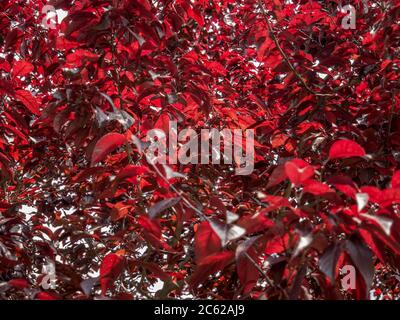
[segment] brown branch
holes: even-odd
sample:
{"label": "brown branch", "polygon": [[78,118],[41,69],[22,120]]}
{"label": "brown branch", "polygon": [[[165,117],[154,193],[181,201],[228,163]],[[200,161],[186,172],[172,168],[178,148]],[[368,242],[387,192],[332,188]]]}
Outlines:
{"label": "brown branch", "polygon": [[270,35],[275,44],[275,45],[286,63],[299,80],[305,89],[314,95],[319,96],[335,96],[332,94],[325,94],[316,92],[310,87],[308,85],[303,78],[297,71],[280,45],[278,39],[275,34],[272,27],[267,14],[261,1],[262,0],[258,0],[258,3],[260,7],[265,21],[266,21]]}

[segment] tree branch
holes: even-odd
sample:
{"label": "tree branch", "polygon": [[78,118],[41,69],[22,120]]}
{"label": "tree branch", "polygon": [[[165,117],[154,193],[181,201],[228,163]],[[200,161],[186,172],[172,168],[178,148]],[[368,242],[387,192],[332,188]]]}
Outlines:
{"label": "tree branch", "polygon": [[267,14],[261,1],[262,0],[258,0],[258,3],[263,15],[265,21],[266,21],[270,35],[275,44],[275,45],[286,63],[299,80],[304,88],[308,91],[314,95],[319,96],[334,96],[333,94],[329,94],[319,93],[315,91],[310,87],[308,85],[303,78],[297,71],[280,45],[278,39],[275,34],[272,27]]}

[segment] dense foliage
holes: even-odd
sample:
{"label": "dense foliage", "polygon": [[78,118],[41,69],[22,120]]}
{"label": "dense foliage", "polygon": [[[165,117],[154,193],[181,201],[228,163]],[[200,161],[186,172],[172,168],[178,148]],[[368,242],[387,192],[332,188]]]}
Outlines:
{"label": "dense foliage", "polygon": [[[5,299],[181,298],[251,299],[364,299],[368,297],[391,299],[399,297],[400,257],[400,159],[400,49],[400,1],[218,0],[1,0],[0,5],[0,298]],[[235,175],[231,165],[152,165],[143,154],[146,132],[157,127],[168,132],[168,120],[177,120],[179,128],[253,129],[255,133],[255,168],[251,175]],[[47,28],[42,10],[46,4],[68,13],[54,28]],[[356,29],[343,29],[340,5],[353,4],[357,13]],[[356,267],[356,289],[342,289],[340,270],[345,264]],[[46,274],[44,267],[55,264],[55,274]]]}

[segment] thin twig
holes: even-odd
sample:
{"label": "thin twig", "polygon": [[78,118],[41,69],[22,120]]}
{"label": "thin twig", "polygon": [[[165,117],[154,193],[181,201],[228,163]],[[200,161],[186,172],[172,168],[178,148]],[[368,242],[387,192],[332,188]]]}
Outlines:
{"label": "thin twig", "polygon": [[272,26],[269,20],[267,13],[264,8],[262,4],[261,0],[258,0],[259,7],[260,7],[264,18],[267,24],[270,35],[275,44],[275,45],[286,63],[299,80],[305,89],[314,95],[319,96],[335,96],[332,94],[325,94],[316,92],[311,88],[308,85],[303,78],[297,71],[280,45],[278,39],[275,34],[273,30]]}

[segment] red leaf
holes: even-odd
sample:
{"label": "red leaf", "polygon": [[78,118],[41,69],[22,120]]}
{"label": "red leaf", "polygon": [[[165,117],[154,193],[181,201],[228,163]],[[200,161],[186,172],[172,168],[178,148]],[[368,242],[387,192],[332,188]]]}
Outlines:
{"label": "red leaf", "polygon": [[377,203],[381,200],[382,196],[382,191],[379,189],[375,187],[371,186],[364,186],[360,188],[360,191],[363,193],[367,193],[369,197],[369,201]]}
{"label": "red leaf", "polygon": [[375,224],[367,224],[369,225],[363,227],[390,248],[396,255],[400,255],[400,245],[393,236],[389,237],[383,230],[381,227]]}
{"label": "red leaf", "polygon": [[61,297],[54,293],[44,292],[40,292],[36,294],[35,298],[41,300],[61,300]]}
{"label": "red leaf", "polygon": [[127,216],[131,210],[132,208],[132,206],[124,204],[124,202],[117,202],[113,207],[111,212],[111,216],[113,221],[117,221]]}
{"label": "red leaf", "polygon": [[68,55],[66,59],[67,65],[71,67],[80,67],[86,63],[86,61],[96,61],[99,57],[98,55],[87,50],[79,49],[74,52]]}
{"label": "red leaf", "polygon": [[270,176],[268,180],[268,183],[266,188],[270,188],[277,185],[283,181],[287,178],[284,165],[278,165],[273,171]]}
{"label": "red leaf", "polygon": [[14,65],[12,71],[12,77],[14,78],[20,76],[24,76],[28,74],[34,70],[34,66],[29,62],[24,60],[18,60]]}
{"label": "red leaf", "polygon": [[24,289],[25,288],[29,287],[29,282],[25,279],[11,279],[13,280],[9,280],[8,283],[9,285],[20,290]]}
{"label": "red leaf", "polygon": [[122,270],[124,263],[124,259],[122,255],[111,253],[105,256],[100,267],[100,282],[103,296],[107,290],[113,287],[113,283],[120,274]]}
{"label": "red leaf", "polygon": [[267,243],[265,250],[265,254],[269,255],[274,254],[279,254],[284,251],[288,246],[289,241],[289,237],[287,233],[283,236],[279,236],[281,235],[275,237]]}
{"label": "red leaf", "polygon": [[304,161],[300,159],[294,159],[285,163],[285,172],[290,181],[297,186],[301,184],[309,179],[313,176],[315,171],[313,167]]}
{"label": "red leaf", "polygon": [[21,32],[22,33],[19,29],[20,28],[13,28],[8,32],[6,38],[5,36],[5,40],[4,49],[7,49],[11,47],[15,46],[16,43],[19,36],[21,36]]}
{"label": "red leaf", "polygon": [[261,211],[252,216],[243,216],[238,223],[239,226],[245,229],[247,234],[250,234],[272,228],[275,225],[273,221],[265,217],[264,213],[265,212]]}
{"label": "red leaf", "polygon": [[196,21],[199,25],[199,26],[203,27],[204,25],[204,19],[201,13],[199,12],[198,12],[197,8],[192,9],[190,6],[187,11],[188,16]]}
{"label": "red leaf", "polygon": [[117,181],[120,181],[128,178],[132,178],[137,176],[148,172],[148,170],[147,168],[143,166],[128,165],[122,169],[121,170],[118,174],[116,178]]}
{"label": "red leaf", "polygon": [[329,151],[329,159],[332,159],[347,158],[360,156],[359,157],[365,156],[365,150],[357,143],[353,141],[349,140],[339,140],[334,142]]}
{"label": "red leaf", "polygon": [[400,186],[400,170],[399,170],[395,172],[392,178],[391,182],[392,188],[399,188]]}
{"label": "red leaf", "polygon": [[381,194],[381,199],[380,197],[379,202],[380,206],[385,207],[389,206],[396,203],[400,203],[400,188],[395,188],[397,189],[392,188],[388,188],[390,189],[383,190]]}
{"label": "red leaf", "polygon": [[272,148],[278,148],[282,146],[287,142],[289,138],[286,134],[282,133],[278,133],[271,137],[271,142]]}
{"label": "red leaf", "polygon": [[270,205],[270,207],[268,207],[269,211],[274,208],[289,207],[291,206],[289,201],[287,198],[279,196],[265,195],[262,199],[263,202],[268,202]]}
{"label": "red leaf", "polygon": [[370,232],[362,229],[358,230],[358,231],[360,235],[363,239],[364,241],[371,249],[377,257],[382,263],[386,263],[384,258],[385,254],[385,249],[383,245],[382,247],[382,242],[377,240]]}
{"label": "red leaf", "polygon": [[305,186],[303,190],[304,193],[310,193],[314,195],[322,195],[328,193],[333,192],[333,191],[329,186],[324,183],[313,180],[309,180],[305,182]]}
{"label": "red leaf", "polygon": [[0,93],[5,93],[12,96],[16,93],[15,92],[13,86],[11,82],[0,79]]}
{"label": "red leaf", "polygon": [[101,161],[110,153],[122,145],[126,142],[126,138],[123,134],[115,133],[108,133],[98,140],[94,148],[91,159],[91,166],[92,166]]}
{"label": "red leaf", "polygon": [[36,100],[29,91],[23,90],[16,90],[14,94],[15,98],[17,98],[28,110],[34,114],[39,116],[40,115],[39,106]]}
{"label": "red leaf", "polygon": [[143,216],[138,217],[137,220],[138,224],[143,228],[152,234],[157,238],[160,238],[161,236],[161,230],[159,225],[156,221],[158,220],[152,220],[147,217],[142,215]]}
{"label": "red leaf", "polygon": [[189,280],[189,284],[192,288],[196,287],[201,283],[205,281],[209,275],[213,274],[221,270],[232,260],[234,256],[233,252],[229,251],[225,251],[223,252],[219,252],[215,254],[209,256],[203,259],[202,263],[198,265],[195,272],[194,272]]}
{"label": "red leaf", "polygon": [[209,221],[203,221],[198,227],[197,231],[195,235],[195,246],[196,264],[200,264],[204,258],[221,250],[221,240],[211,227]]}
{"label": "red leaf", "polygon": [[227,70],[218,62],[214,61],[216,62],[206,62],[205,65],[211,72],[213,75],[218,76],[224,76],[227,74]]}

